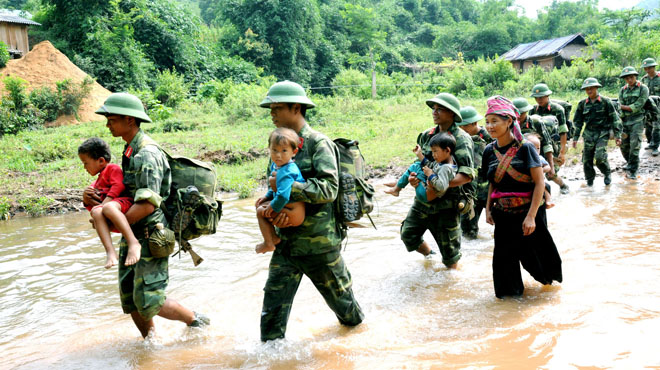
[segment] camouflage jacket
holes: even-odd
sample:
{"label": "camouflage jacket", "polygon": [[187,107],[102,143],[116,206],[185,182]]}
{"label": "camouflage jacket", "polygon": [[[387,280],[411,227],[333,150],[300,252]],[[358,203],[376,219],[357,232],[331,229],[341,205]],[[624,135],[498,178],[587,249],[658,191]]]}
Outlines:
{"label": "camouflage jacket", "polygon": [[291,256],[299,256],[325,253],[340,250],[341,234],[338,223],[336,222],[333,202],[338,194],[338,182],[339,174],[338,163],[339,153],[335,144],[326,136],[312,129],[306,122],[302,129],[298,132],[301,142],[295,161],[302,175],[307,181],[303,183],[293,182],[290,197],[291,202],[305,201],[305,218],[302,225],[295,227],[277,229],[278,234],[288,248]]}
{"label": "camouflage jacket", "polygon": [[[447,131],[453,135],[456,140],[456,144],[454,156],[455,162],[458,168],[456,173],[461,173],[473,179],[477,178],[477,173],[474,167],[473,154],[473,143],[470,135],[461,129],[453,122]],[[427,213],[435,213],[440,210],[455,207],[458,203],[458,199],[460,195],[460,191],[459,187],[451,187],[442,198],[437,198],[430,202],[424,202],[416,199],[413,207],[417,207]],[[426,159],[433,161],[430,145],[429,144],[430,140],[434,135],[442,132],[439,126],[437,126],[420,133],[417,139],[417,143],[420,147]]]}
{"label": "camouflage jacket", "polygon": [[583,126],[585,127],[585,130],[598,131],[612,131],[617,139],[621,138],[622,123],[620,118],[614,105],[609,98],[599,95],[593,102],[588,98],[581,100],[578,104],[573,121],[576,129],[572,140],[577,141],[580,137]]}
{"label": "camouflage jacket", "polygon": [[477,198],[481,200],[487,199],[487,194],[489,185],[488,180],[485,175],[480,169],[482,165],[482,158],[484,150],[489,143],[493,141],[492,137],[488,133],[485,128],[481,127],[479,133],[471,136],[473,143],[473,157],[475,170],[477,171],[478,175],[477,181],[472,181],[473,187],[476,187]]}
{"label": "camouflage jacket", "polygon": [[[541,107],[538,105],[534,105],[534,107],[528,112],[528,116],[535,115],[546,116],[551,115],[556,117],[558,124],[557,131],[559,135],[566,133],[569,131],[568,127],[566,123],[565,111],[561,105],[550,101],[546,107]],[[554,141],[558,141],[560,138],[553,138]]]}
{"label": "camouflage jacket", "polygon": [[145,227],[150,229],[161,221],[164,225],[168,225],[160,205],[169,197],[171,181],[171,170],[166,156],[158,147],[155,142],[140,129],[130,143],[125,146],[122,158],[122,169],[124,173],[125,196],[132,197],[135,203],[146,201],[155,206],[154,212],[131,226],[139,240],[143,235]]}
{"label": "camouflage jacket", "polygon": [[649,90],[647,86],[638,81],[634,87],[630,88],[628,84],[627,84],[620,89],[618,100],[621,105],[628,106],[633,110],[631,111],[622,111],[621,119],[625,125],[630,125],[642,121],[643,123],[645,113],[643,108],[647,101],[649,96]]}
{"label": "camouflage jacket", "polygon": [[528,115],[524,122],[520,122],[521,132],[524,134],[531,133],[535,133],[539,135],[541,144],[541,150],[542,154],[555,152],[555,144],[545,124],[537,119],[531,119],[529,115]]}
{"label": "camouflage jacket", "polygon": [[644,75],[641,79],[641,83],[647,86],[649,90],[649,95],[653,95],[657,96],[660,95],[660,72],[656,72],[656,76],[652,79],[647,75]]}

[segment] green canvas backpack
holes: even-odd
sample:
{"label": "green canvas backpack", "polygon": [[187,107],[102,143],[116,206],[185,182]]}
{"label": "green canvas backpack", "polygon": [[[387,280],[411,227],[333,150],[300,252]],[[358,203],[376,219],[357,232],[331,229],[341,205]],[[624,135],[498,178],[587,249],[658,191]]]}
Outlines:
{"label": "green canvas backpack", "polygon": [[572,108],[572,104],[566,101],[555,99],[551,99],[551,103],[552,102],[559,105],[564,109],[565,115],[565,119],[568,130],[568,134],[567,134],[569,138],[573,137],[574,132],[574,128],[572,120],[570,119],[570,115]]}
{"label": "green canvas backpack", "polygon": [[176,242],[179,244],[179,250],[174,255],[181,255],[181,251],[187,252],[191,255],[195,267],[204,260],[192,248],[189,241],[204,235],[214,234],[222,214],[222,202],[216,198],[217,177],[215,167],[210,163],[178,155],[171,155],[154,142],[145,140],[142,145],[157,145],[166,156],[171,170],[172,178],[169,197],[161,203],[161,207],[169,224],[169,228],[174,232]]}
{"label": "green canvas backpack", "polygon": [[373,227],[377,228],[369,215],[372,211],[374,207],[373,197],[375,192],[373,186],[366,181],[366,167],[364,158],[360,151],[358,141],[342,138],[333,140],[339,151],[339,191],[335,204],[337,217],[342,227],[343,236],[345,237],[348,227],[359,227],[354,222],[360,220],[364,215],[368,217]]}

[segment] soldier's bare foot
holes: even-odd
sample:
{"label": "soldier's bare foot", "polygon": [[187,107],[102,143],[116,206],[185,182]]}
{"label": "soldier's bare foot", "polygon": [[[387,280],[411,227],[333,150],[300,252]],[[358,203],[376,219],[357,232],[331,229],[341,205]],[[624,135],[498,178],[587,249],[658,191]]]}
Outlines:
{"label": "soldier's bare foot", "polygon": [[133,244],[129,244],[128,249],[128,251],[125,263],[126,266],[134,265],[135,264],[140,260],[141,256],[141,246],[138,241],[138,243]]}
{"label": "soldier's bare foot", "polygon": [[460,268],[459,267],[458,263],[455,263],[449,266],[447,266],[448,269],[452,269],[456,270]]}
{"label": "soldier's bare foot", "polygon": [[390,189],[383,191],[387,194],[394,195],[392,196],[398,197],[400,192],[400,189],[397,187],[391,187]]}
{"label": "soldier's bare foot", "polygon": [[265,242],[258,244],[255,248],[255,252],[258,253],[263,254],[265,253],[274,251],[276,249],[275,244],[266,244],[266,242]]}
{"label": "soldier's bare foot", "polygon": [[551,202],[546,202],[546,209],[549,209],[554,207],[555,205],[555,203]]}
{"label": "soldier's bare foot", "polygon": [[388,182],[384,183],[385,186],[390,187],[395,187],[397,183],[393,181]]}
{"label": "soldier's bare foot", "polygon": [[106,258],[106,261],[104,267],[107,269],[109,269],[114,266],[117,265],[118,259],[116,255],[117,254],[112,255],[108,254]]}

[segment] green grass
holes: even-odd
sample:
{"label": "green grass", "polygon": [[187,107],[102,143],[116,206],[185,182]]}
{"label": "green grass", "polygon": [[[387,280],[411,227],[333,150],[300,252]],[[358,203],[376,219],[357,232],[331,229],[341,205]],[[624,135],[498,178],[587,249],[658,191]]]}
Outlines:
{"label": "green grass", "polygon": [[[103,121],[23,132],[13,136],[0,136],[0,216],[4,208],[3,198],[19,204],[33,214],[39,214],[38,208],[45,209],[51,204],[44,195],[60,192],[80,192],[94,180],[84,170],[77,155],[77,147],[87,138],[97,136],[110,143],[114,162],[119,163],[124,145],[123,140],[111,137]],[[317,107],[307,112],[310,125],[332,138],[343,137],[359,140],[362,152],[368,164],[376,168],[385,168],[390,165],[406,166],[414,160],[412,149],[419,133],[433,125],[431,111],[424,102],[433,95],[407,95],[375,100],[364,100],[356,98],[311,96]],[[246,152],[252,149],[263,150],[267,145],[267,137],[273,128],[268,109],[253,109],[258,101],[244,103],[245,107],[220,107],[213,101],[197,103],[187,101],[166,122],[143,123],[143,129],[169,152],[200,159],[204,153],[225,150]],[[216,163],[219,184],[223,191],[236,192],[242,197],[250,197],[265,179],[267,158],[263,157],[256,160],[232,164]],[[473,105],[482,115],[486,109],[486,99],[461,99],[462,106]],[[177,122],[179,127],[195,127],[192,131],[162,132],[168,122]],[[577,92],[557,98],[570,101],[575,108],[584,95]]]}

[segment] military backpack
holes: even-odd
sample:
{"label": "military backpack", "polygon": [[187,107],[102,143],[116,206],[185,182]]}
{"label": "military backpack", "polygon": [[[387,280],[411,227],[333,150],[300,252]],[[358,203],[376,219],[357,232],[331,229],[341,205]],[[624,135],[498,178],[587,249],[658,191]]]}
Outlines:
{"label": "military backpack", "polygon": [[358,141],[343,138],[339,138],[334,140],[339,152],[339,191],[335,205],[337,218],[341,225],[344,235],[348,227],[357,227],[354,223],[366,215],[375,229],[376,227],[373,221],[369,215],[372,211],[374,207],[373,197],[375,192],[373,186],[366,181],[366,167],[364,158],[360,151]]}
{"label": "military backpack", "polygon": [[191,254],[195,267],[204,260],[194,252],[189,241],[204,235],[214,234],[218,223],[222,215],[222,202],[216,198],[217,177],[214,164],[178,155],[171,155],[154,142],[146,140],[142,145],[156,145],[166,155],[171,171],[172,178],[169,197],[161,203],[161,207],[169,224],[169,228],[174,232],[176,242],[180,245],[176,254],[180,255],[182,250]]}
{"label": "military backpack", "polygon": [[566,101],[555,99],[551,99],[551,103],[552,102],[559,105],[564,109],[565,119],[568,130],[568,136],[566,137],[573,137],[574,132],[574,128],[573,123],[570,118],[570,114],[572,109],[572,104]]}

